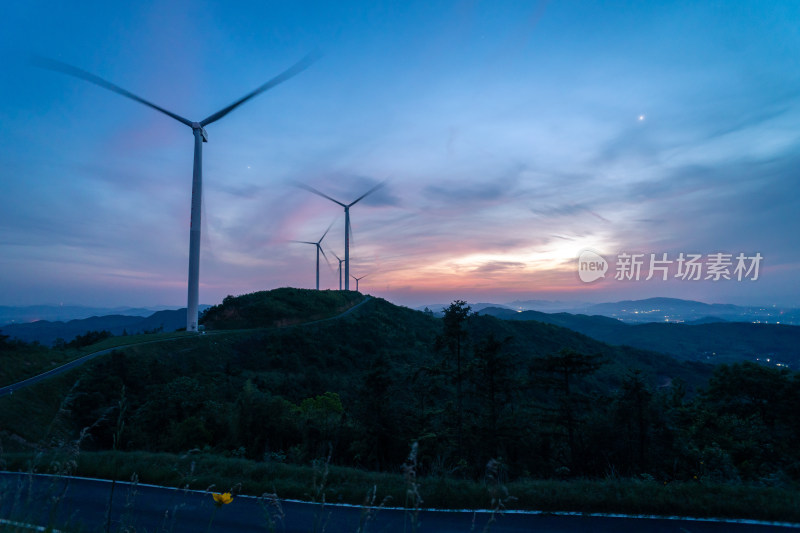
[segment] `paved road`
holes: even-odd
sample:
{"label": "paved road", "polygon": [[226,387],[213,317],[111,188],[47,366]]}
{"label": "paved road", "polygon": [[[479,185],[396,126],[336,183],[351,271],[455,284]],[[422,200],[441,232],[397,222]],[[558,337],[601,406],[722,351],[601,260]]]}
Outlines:
{"label": "paved road", "polygon": [[[148,344],[169,342],[180,339],[186,339],[188,335],[179,335],[181,336],[123,345],[91,353],[58,367],[45,372],[36,376],[0,388],[0,397],[12,394],[15,391],[35,384],[42,381],[70,370],[87,362],[92,359],[112,352],[116,350],[122,350],[127,347],[136,346],[140,346]],[[371,296],[365,296],[362,301],[338,315],[329,318],[283,327],[297,327],[311,325],[342,318],[352,313],[370,300]],[[226,331],[210,331],[206,335],[222,334]]]}
{"label": "paved road", "polygon": [[[110,531],[196,533],[206,531],[213,516],[211,531],[245,533],[268,532],[267,515],[275,516],[276,504],[267,500],[242,496],[215,512],[211,495],[201,491],[188,491],[139,484],[117,483],[112,507]],[[0,477],[0,525],[3,520],[84,532],[104,531],[111,485],[110,481],[1,472]],[[497,516],[489,530],[495,533],[541,532],[546,533],[582,532],[603,533],[778,533],[800,529],[799,525],[731,522],[717,522],[686,519],[669,519],[547,514],[515,512]],[[278,500],[284,519],[276,519],[275,531],[289,533],[325,532],[336,533],[412,531],[410,514],[400,509],[367,509],[353,506],[319,505],[294,501]],[[464,512],[427,510],[419,512],[417,532],[422,533],[464,533],[483,530],[491,518],[490,512]]]}

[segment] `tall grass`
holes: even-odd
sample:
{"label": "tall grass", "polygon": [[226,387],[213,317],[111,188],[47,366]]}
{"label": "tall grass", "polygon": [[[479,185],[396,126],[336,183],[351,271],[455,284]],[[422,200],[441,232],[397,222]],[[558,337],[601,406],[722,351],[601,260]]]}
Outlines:
{"label": "tall grass", "polygon": [[[84,452],[77,457],[74,474],[89,477],[129,479],[136,474],[141,482],[183,488],[205,490],[210,486],[229,487],[241,484],[241,493],[253,495],[277,495],[282,498],[331,503],[364,504],[366,491],[376,486],[376,494],[393,505],[405,507],[411,511],[426,508],[465,509],[489,509],[501,514],[506,508],[555,512],[612,513],[709,518],[739,518],[800,523],[800,490],[796,487],[781,488],[742,484],[736,485],[701,482],[675,482],[665,485],[654,481],[634,479],[582,480],[522,480],[503,484],[490,476],[481,482],[443,477],[409,477],[407,473],[376,473],[326,464],[323,484],[319,467],[257,462],[239,458],[227,458],[206,454],[181,455],[143,452]],[[26,471],[31,468],[33,456],[27,453],[6,453],[5,461],[9,469]],[[63,451],[39,455],[34,469],[53,464],[64,464]],[[316,484],[308,482],[316,478]]]}

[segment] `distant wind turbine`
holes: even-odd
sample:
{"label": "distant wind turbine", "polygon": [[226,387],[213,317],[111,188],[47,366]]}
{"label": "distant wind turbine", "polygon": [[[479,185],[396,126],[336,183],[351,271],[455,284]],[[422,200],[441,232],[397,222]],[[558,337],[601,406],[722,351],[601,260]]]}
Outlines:
{"label": "distant wind turbine", "polygon": [[192,128],[194,136],[194,150],[190,230],[187,318],[187,331],[198,331],[199,268],[202,194],[202,143],[208,140],[205,127],[217,121],[247,101],[302,72],[318,59],[318,54],[310,54],[283,72],[228,106],[198,122],[191,121],[154,104],[120,87],[82,69],[48,58],[37,57],[32,61],[39,67],[59,72],[82,79],[145,105],[170,117]]}
{"label": "distant wind turbine", "polygon": [[358,286],[360,279],[362,279],[368,275],[369,274],[366,274],[360,277],[352,276],[356,281],[356,292],[358,292]]}
{"label": "distant wind turbine", "polygon": [[316,246],[316,290],[319,290],[319,279],[320,265],[319,256],[321,252],[325,258],[326,262],[328,261],[324,251],[321,246],[321,242],[327,234],[331,228],[333,224],[331,224],[326,230],[322,236],[319,240],[315,242],[305,241],[293,241],[293,242],[309,244]]}
{"label": "distant wind turbine", "polygon": [[338,267],[339,285],[339,289],[341,292],[342,288],[342,264],[345,260],[340,258],[333,252],[331,252],[338,261],[339,263]]}
{"label": "distant wind turbine", "polygon": [[351,230],[349,209],[364,198],[380,188],[384,186],[385,182],[381,182],[349,204],[345,204],[329,196],[310,186],[303,184],[298,184],[298,186],[315,194],[331,201],[343,207],[345,214],[345,256],[344,260],[345,268],[345,290],[349,290],[349,243]]}

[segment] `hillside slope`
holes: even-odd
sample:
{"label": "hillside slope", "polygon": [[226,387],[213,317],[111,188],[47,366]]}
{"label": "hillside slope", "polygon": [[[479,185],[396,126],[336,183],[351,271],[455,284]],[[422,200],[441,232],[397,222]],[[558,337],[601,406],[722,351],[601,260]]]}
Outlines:
{"label": "hillside slope", "polygon": [[[57,427],[77,434],[81,428],[92,427],[91,449],[111,447],[115,416],[122,393],[126,403],[125,449],[178,452],[205,447],[221,452],[240,449],[251,459],[274,454],[297,463],[322,455],[330,442],[340,463],[380,470],[401,464],[413,439],[424,443],[425,454],[420,459],[430,470],[440,461],[456,461],[459,455],[471,465],[483,465],[488,449],[500,446],[518,468],[547,472],[568,460],[560,433],[563,423],[544,414],[558,405],[560,393],[549,390],[540,363],[562,352],[599,363],[590,375],[574,374],[574,398],[596,398],[573,417],[580,435],[590,430],[589,420],[613,422],[610,409],[617,394],[634,375],[649,391],[668,390],[676,379],[691,393],[707,382],[712,367],[644,350],[608,345],[565,328],[533,321],[506,321],[488,316],[469,316],[463,324],[460,374],[441,319],[373,298],[342,318],[308,324],[316,318],[335,316],[365,299],[355,292],[276,289],[226,299],[203,314],[208,335],[189,336],[165,343],[134,346],[95,361],[49,385],[61,387],[62,403],[19,391],[11,402],[22,402],[0,414],[2,426],[28,442],[45,438],[49,420],[34,425],[25,410],[40,409],[39,417],[57,405],[61,414]],[[572,467],[587,473],[601,467],[583,444],[571,443]],[[533,459],[528,454],[531,438],[551,450]]]}

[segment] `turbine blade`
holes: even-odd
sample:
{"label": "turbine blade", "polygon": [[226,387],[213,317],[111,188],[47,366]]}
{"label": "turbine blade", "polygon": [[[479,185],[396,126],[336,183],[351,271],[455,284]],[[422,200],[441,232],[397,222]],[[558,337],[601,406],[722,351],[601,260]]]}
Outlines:
{"label": "turbine blade", "polygon": [[381,188],[385,185],[385,181],[381,182],[372,188],[354,201],[348,205],[348,207],[352,206],[360,201],[367,196],[371,194],[375,191]]}
{"label": "turbine blade", "polygon": [[332,227],[334,222],[332,222],[326,230],[323,235],[318,242],[321,243],[322,241],[325,237]]}
{"label": "turbine blade", "polygon": [[330,262],[327,257],[322,247],[318,245],[318,248],[319,250],[322,254],[329,268],[332,269]]}
{"label": "turbine blade", "polygon": [[192,127],[192,121],[171,112],[136,95],[120,87],[97,76],[81,69],[46,57],[34,56],[31,62],[37,67],[62,73],[84,80],[143,104],[191,127]]}
{"label": "turbine blade", "polygon": [[295,186],[327,199],[343,207],[347,207],[343,203],[338,201],[316,189],[308,185],[301,183],[296,183]]}
{"label": "turbine blade", "polygon": [[256,96],[288,80],[303,71],[320,58],[321,54],[315,51],[307,55],[299,61],[283,72],[225,108],[211,115],[199,123],[204,127],[222,118],[239,106]]}
{"label": "turbine blade", "polygon": [[303,243],[316,245],[318,243],[306,241],[292,240],[289,242],[299,243]]}
{"label": "turbine blade", "polygon": [[338,275],[338,269],[333,267],[329,261],[328,262],[328,266],[331,273],[335,275]]}

